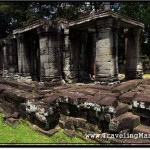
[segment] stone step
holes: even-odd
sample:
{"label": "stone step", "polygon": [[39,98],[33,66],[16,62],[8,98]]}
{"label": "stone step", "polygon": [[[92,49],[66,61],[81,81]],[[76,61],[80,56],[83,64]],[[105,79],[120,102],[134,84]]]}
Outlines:
{"label": "stone step", "polygon": [[114,115],[116,117],[117,117],[129,111],[131,108],[128,104],[120,103],[119,103],[115,110]]}
{"label": "stone step", "polygon": [[111,91],[113,88],[113,86],[104,85],[100,85],[95,84],[91,85],[86,85],[85,88],[89,88],[101,90]]}
{"label": "stone step", "polygon": [[150,119],[150,115],[148,114],[150,114],[150,110],[146,109],[138,108],[134,108],[133,106],[132,111],[135,115],[137,115],[146,119]]}
{"label": "stone step", "polygon": [[131,104],[134,98],[137,93],[135,92],[128,92],[123,94],[119,97],[119,100],[124,103]]}
{"label": "stone step", "polygon": [[129,91],[130,90],[131,90],[137,87],[141,82],[141,80],[130,80],[132,81],[128,81],[124,83],[123,83],[116,87],[111,91],[114,93],[118,93],[122,94]]}
{"label": "stone step", "polygon": [[132,129],[136,127],[140,124],[140,117],[132,114],[131,112],[128,112],[124,114],[112,119],[109,124],[109,130],[115,132],[119,132],[123,130],[130,129]]}
{"label": "stone step", "polygon": [[115,108],[118,106],[118,102],[117,98],[99,94],[100,95],[93,96],[88,98],[84,104],[83,104],[86,109],[93,109],[99,112],[103,112],[114,113]]}
{"label": "stone step", "polygon": [[[150,135],[150,126],[144,125],[142,124],[133,129],[133,132],[134,134],[139,133],[149,134]],[[150,137],[150,136],[149,136],[149,137]]]}
{"label": "stone step", "polygon": [[142,93],[137,95],[136,96],[132,102],[133,103],[133,107],[138,108],[146,109],[150,110],[150,95]]}
{"label": "stone step", "polygon": [[28,84],[14,81],[12,81],[0,80],[1,85],[2,84],[11,86],[22,90],[29,91],[31,91],[35,88],[34,87],[32,84]]}

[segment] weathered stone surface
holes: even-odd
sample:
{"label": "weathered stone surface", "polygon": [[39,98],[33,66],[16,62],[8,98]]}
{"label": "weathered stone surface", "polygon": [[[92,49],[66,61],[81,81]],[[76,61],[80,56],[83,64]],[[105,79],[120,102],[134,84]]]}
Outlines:
{"label": "weathered stone surface", "polygon": [[127,129],[132,129],[139,125],[140,123],[140,117],[132,114],[133,113],[126,112],[128,113],[126,113],[122,115],[112,119],[109,125],[109,130],[112,131],[116,132]]}
{"label": "weathered stone surface", "polygon": [[102,85],[98,85],[92,84],[94,85],[87,85],[86,87],[94,89],[102,90],[111,91],[113,88],[113,86]]}
{"label": "weathered stone surface", "polygon": [[15,113],[11,114],[11,117],[15,119],[19,119],[20,115],[19,112],[13,112]]}
{"label": "weathered stone surface", "polygon": [[[127,79],[136,79],[134,78],[138,79],[138,78],[142,79],[143,68],[142,64],[141,51],[141,41],[140,43],[141,35],[142,31],[141,28],[134,28],[130,29],[132,28],[128,29],[128,31],[126,35],[126,47],[125,45],[126,53],[126,67],[125,74]],[[134,40],[134,45],[133,43]]]}
{"label": "weathered stone surface", "polygon": [[97,117],[89,116],[88,115],[87,120],[88,122],[93,124],[96,125],[98,124],[98,118]]}
{"label": "weathered stone surface", "polygon": [[111,118],[112,120],[112,115],[109,113],[98,113],[98,119],[101,121],[105,121],[110,122]]}
{"label": "weathered stone surface", "polygon": [[101,106],[101,108],[102,112],[106,112],[113,113],[115,108],[118,106],[118,100],[116,98],[112,97],[105,97],[101,100],[96,102],[97,104]]}
{"label": "weathered stone surface", "polygon": [[34,130],[37,131],[48,136],[51,136],[58,132],[58,129],[52,129],[47,131],[43,130],[36,125],[31,125],[33,126],[29,126]]}
{"label": "weathered stone surface", "polygon": [[41,104],[49,106],[55,105],[57,102],[55,102],[59,99],[60,95],[59,93],[54,94],[56,93],[52,94],[50,94],[45,97],[47,98],[44,98],[39,101],[34,103],[35,104]]}
{"label": "weathered stone surface", "polygon": [[61,85],[61,81],[57,81],[59,82],[44,82],[44,85],[48,87],[56,87]]}
{"label": "weathered stone surface", "polygon": [[130,110],[130,106],[126,104],[122,103],[118,103],[120,104],[116,107],[114,114],[115,117],[117,117],[129,111]]}
{"label": "weathered stone surface", "polygon": [[56,117],[56,120],[55,118],[53,122],[49,123],[48,124],[45,120],[47,119],[43,120],[45,119],[40,120],[42,119],[40,118],[35,117],[34,122],[36,125],[44,130],[46,130],[46,131],[54,128],[58,125],[59,121]]}
{"label": "weathered stone surface", "polygon": [[125,82],[118,86],[113,89],[112,92],[115,92],[113,93],[117,92],[122,94],[126,92],[135,88],[136,86],[137,88],[137,84],[138,86],[141,82],[141,80],[131,80],[133,81],[129,81]]}
{"label": "weathered stone surface", "polygon": [[[133,129],[133,132],[134,134],[139,133],[149,134],[150,135],[150,127],[145,125],[141,125],[137,126],[137,127]],[[150,137],[150,136],[149,136],[149,137]]]}
{"label": "weathered stone surface", "polygon": [[4,112],[3,111],[3,110],[0,106],[0,113]]}
{"label": "weathered stone surface", "polygon": [[51,124],[55,121],[58,121],[60,117],[60,115],[57,111],[56,113],[52,115],[46,116],[47,123]]}
{"label": "weathered stone surface", "polygon": [[88,109],[87,112],[89,117],[97,117],[97,114],[96,110]]}
{"label": "weathered stone surface", "polygon": [[87,119],[88,112],[87,109],[80,109],[80,117],[84,119]]}
{"label": "weathered stone surface", "polygon": [[100,96],[100,95],[104,97],[108,97],[108,96],[112,97],[116,97],[116,98],[121,94],[117,93],[112,93],[108,91],[105,91],[103,92],[100,91],[93,96]]}
{"label": "weathered stone surface", "polygon": [[69,106],[70,116],[75,117],[80,117],[81,114],[80,109],[78,106],[77,104],[77,106],[70,104]]}
{"label": "weathered stone surface", "polygon": [[[111,92],[112,87],[107,89],[102,89],[101,85],[93,85],[98,88],[93,89],[87,85],[77,85],[76,86],[72,85],[68,87],[64,86],[65,87],[57,87],[50,89],[48,89],[42,86],[41,89],[39,86],[38,92],[45,90],[50,90],[51,94],[46,92],[43,94],[33,93],[18,89],[14,88],[7,90],[3,91],[8,100],[4,102],[10,104],[14,98],[15,104],[13,109],[18,108],[18,112],[20,113],[21,117],[23,116],[29,120],[37,125],[44,130],[48,130],[55,127],[58,123],[63,127],[71,130],[75,130],[81,128],[98,133],[101,129],[104,132],[108,131],[108,125],[114,126],[117,128],[115,132],[119,132],[128,129],[134,129],[130,127],[134,127],[138,122],[138,118],[130,116],[123,114],[130,110],[128,105],[122,103],[118,105],[118,101],[117,97],[121,94],[119,92],[115,93]],[[120,100],[124,102],[128,101],[136,92],[129,91],[120,96]],[[142,117],[146,115],[146,119],[148,117],[149,111],[144,109],[140,107],[134,107],[133,111],[136,115],[139,110],[137,109],[142,109],[142,113],[140,112]],[[140,97],[140,96],[144,97],[145,101],[144,100],[146,106],[148,101],[149,102],[148,98],[149,96],[145,94],[138,94],[138,92],[133,101]],[[60,114],[66,115],[70,118],[60,118]],[[114,120],[121,116],[124,115],[122,119]],[[133,83],[137,84],[137,80]],[[128,122],[129,125],[124,124]],[[141,102],[140,100],[136,102]],[[139,85],[136,89],[138,89]]]}
{"label": "weathered stone surface", "polygon": [[60,113],[68,116],[69,114],[70,116],[69,105],[68,103],[67,103],[59,103],[59,105]]}
{"label": "weathered stone surface", "polygon": [[76,135],[75,131],[71,130],[64,130],[64,133],[68,136],[72,138],[77,136]]}
{"label": "weathered stone surface", "polygon": [[84,98],[85,94],[81,93],[76,93],[72,92],[74,93],[69,92],[65,92],[61,94],[61,98],[57,100],[59,101],[57,102],[62,102],[69,103],[73,105],[77,105],[81,103],[85,102],[86,99]]}
{"label": "weathered stone surface", "polygon": [[17,121],[19,120],[11,117],[9,119],[8,117],[5,121],[5,123],[6,123],[11,126],[13,127],[17,125],[18,125],[19,122]]}
{"label": "weathered stone surface", "polygon": [[34,87],[28,84],[16,82],[17,81],[5,81],[7,80],[3,81],[3,85],[4,84],[17,88],[21,90],[30,91],[32,91]]}
{"label": "weathered stone surface", "polygon": [[141,84],[140,87],[143,87],[145,89],[146,88],[150,89],[150,85],[145,84]]}
{"label": "weathered stone surface", "polygon": [[80,93],[84,93],[85,95],[89,94],[87,95],[93,95],[99,92],[99,90],[90,88],[79,88],[75,89],[70,89],[70,91]]}
{"label": "weathered stone surface", "polygon": [[110,138],[108,141],[110,141],[110,143],[115,144],[122,144],[123,143],[123,139]]}
{"label": "weathered stone surface", "polygon": [[141,108],[134,108],[133,106],[132,112],[133,110],[134,114],[138,115],[138,116],[146,118],[150,118],[150,114],[149,116],[150,110]]}
{"label": "weathered stone surface", "polygon": [[122,94],[119,98],[119,99],[121,102],[131,104],[134,98],[137,93],[135,92],[129,92]]}
{"label": "weathered stone surface", "polygon": [[16,89],[10,89],[12,90],[8,89],[10,90],[5,90],[3,93],[5,98],[7,101],[18,100],[18,97],[15,95],[20,94],[26,93],[24,91]]}
{"label": "weathered stone surface", "polygon": [[146,109],[150,110],[150,96],[146,94],[138,94],[134,99],[132,102],[133,107],[138,108]]}
{"label": "weathered stone surface", "polygon": [[134,138],[136,139],[133,138],[131,139],[125,139],[123,140],[123,144],[127,144],[130,145],[128,144],[135,145],[147,145],[148,144],[149,145],[150,144],[150,140],[149,139],[137,138],[139,139]]}
{"label": "weathered stone surface", "polygon": [[5,111],[5,113],[2,117],[2,121],[5,122],[9,117],[10,119],[11,114],[10,113],[6,113]]}
{"label": "weathered stone surface", "polygon": [[[141,92],[145,91],[143,87],[142,86],[141,84],[140,86],[136,86],[138,87],[134,89],[134,91]],[[133,91],[133,90],[132,89],[132,91]]]}
{"label": "weathered stone surface", "polygon": [[90,123],[86,123],[85,127],[85,131],[86,130],[90,132],[95,132],[100,133],[101,131],[98,127],[97,125]]}
{"label": "weathered stone surface", "polygon": [[85,101],[87,102],[84,102],[83,107],[86,109],[93,109],[97,111],[101,111],[101,106],[97,104],[96,103],[96,102],[101,100],[103,97],[104,96],[98,96],[100,97],[96,96],[92,96],[88,97],[89,98]]}
{"label": "weathered stone surface", "polygon": [[118,103],[117,99],[113,97],[107,97],[109,96],[102,98],[102,100],[95,102],[101,105],[108,106],[110,106],[117,107]]}
{"label": "weathered stone surface", "polygon": [[8,87],[3,85],[0,85],[0,94],[4,92]]}

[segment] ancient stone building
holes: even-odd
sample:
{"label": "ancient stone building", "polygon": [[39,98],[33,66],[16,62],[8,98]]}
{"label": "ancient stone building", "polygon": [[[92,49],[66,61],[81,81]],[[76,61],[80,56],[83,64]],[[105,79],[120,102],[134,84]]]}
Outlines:
{"label": "ancient stone building", "polygon": [[64,19],[57,19],[54,21],[42,20],[38,20],[18,29],[14,30],[11,35],[4,39],[1,39],[0,48],[0,73],[2,77],[18,75],[26,77],[30,77],[34,80],[43,81],[56,81],[63,79],[69,83],[88,80],[92,77],[95,76],[94,80],[99,82],[116,81],[118,80],[118,31],[120,27],[124,27],[126,36],[125,40],[126,62],[126,70],[125,74],[127,79],[131,79],[142,78],[143,71],[142,70],[142,65],[140,52],[141,50],[141,36],[144,25],[141,23],[125,16],[109,11],[103,11],[103,12],[86,15],[76,20],[68,21]]}
{"label": "ancient stone building", "polygon": [[[132,134],[142,133],[150,135],[150,79],[141,79],[143,72],[141,58],[141,37],[144,24],[124,16],[112,12],[107,10],[99,13],[91,14],[82,17],[77,20],[71,21],[59,18],[53,21],[43,20],[38,20],[28,25],[13,31],[11,35],[0,41],[0,70],[1,76],[5,79],[0,79],[0,112],[4,112],[3,121],[10,125],[14,125],[20,117],[30,122],[30,126],[44,134],[49,135],[55,132],[56,126],[68,130],[73,134],[77,137],[76,130],[87,135],[91,134],[112,133],[121,135],[124,134]],[[62,79],[70,83],[91,80],[100,83],[118,82],[118,50],[119,40],[118,33],[120,28],[124,28],[125,40],[126,64],[125,73],[127,79],[136,79],[116,84],[102,85],[93,83],[87,84],[66,84],[62,86]],[[126,138],[120,137],[112,137],[99,138],[92,139],[102,144],[115,143],[123,144],[130,143],[150,143],[149,137]],[[7,80],[5,78],[16,79],[20,77],[44,82],[32,82],[27,83]]]}

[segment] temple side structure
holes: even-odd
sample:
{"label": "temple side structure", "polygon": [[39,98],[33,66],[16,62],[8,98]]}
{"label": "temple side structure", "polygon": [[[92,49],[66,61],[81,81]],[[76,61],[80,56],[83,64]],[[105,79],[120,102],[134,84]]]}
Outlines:
{"label": "temple side structure", "polygon": [[88,80],[93,76],[95,77],[94,81],[99,82],[109,82],[118,81],[118,31],[120,27],[125,28],[125,42],[126,62],[125,75],[127,79],[135,79],[142,78],[143,72],[141,54],[141,40],[142,32],[144,27],[143,23],[137,21],[128,17],[109,11],[104,11],[102,12],[88,15],[72,21],[60,18],[54,21],[50,21],[41,19],[31,23],[28,25],[18,29],[13,30],[12,34],[4,39],[1,39],[0,46],[0,73],[1,77],[13,76],[17,75],[25,77],[30,77],[34,80],[41,81],[57,81],[63,79],[69,83]]}

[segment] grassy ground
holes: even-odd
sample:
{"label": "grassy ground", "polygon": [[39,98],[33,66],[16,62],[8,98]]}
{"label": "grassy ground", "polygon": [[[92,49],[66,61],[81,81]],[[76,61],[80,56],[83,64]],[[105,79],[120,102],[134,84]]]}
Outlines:
{"label": "grassy ground", "polygon": [[150,74],[144,74],[144,76],[142,77],[146,78],[150,78]]}
{"label": "grassy ground", "polygon": [[20,121],[18,126],[12,127],[2,122],[2,118],[1,120],[2,114],[0,114],[0,145],[3,144],[23,144],[31,144],[33,145],[38,144],[42,145],[41,144],[47,145],[52,144],[65,143],[76,144],[74,143],[83,144],[89,144],[89,142],[86,142],[81,139],[77,138],[72,138],[64,134],[64,131],[62,129],[58,132],[52,136],[50,137],[44,135],[31,129],[27,124]]}

